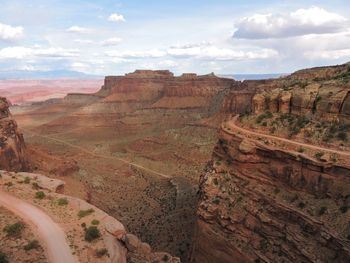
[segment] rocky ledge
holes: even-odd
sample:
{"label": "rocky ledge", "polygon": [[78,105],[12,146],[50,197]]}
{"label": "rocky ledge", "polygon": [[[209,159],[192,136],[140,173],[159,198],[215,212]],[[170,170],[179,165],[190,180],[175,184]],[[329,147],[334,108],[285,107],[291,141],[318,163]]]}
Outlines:
{"label": "rocky ledge", "polygon": [[0,97],[0,169],[15,171],[22,171],[28,169],[28,164],[25,152],[25,145],[24,140],[22,134],[18,131],[17,124],[10,114],[9,108],[10,104],[5,98]]}
{"label": "rocky ledge", "polygon": [[200,181],[200,200],[198,208],[198,218],[196,239],[193,247],[192,262],[210,263],[217,262],[223,263],[242,262],[298,262],[319,263],[333,262],[344,263],[350,261],[350,224],[349,220],[350,210],[350,168],[309,157],[304,154],[274,147],[267,141],[248,138],[239,132],[228,132],[222,129],[219,134],[219,140],[214,150],[213,157]]}

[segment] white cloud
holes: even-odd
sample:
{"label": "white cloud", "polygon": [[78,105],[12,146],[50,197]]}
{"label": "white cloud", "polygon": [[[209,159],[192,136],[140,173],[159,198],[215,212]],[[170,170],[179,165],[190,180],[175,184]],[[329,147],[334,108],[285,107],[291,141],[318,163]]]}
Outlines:
{"label": "white cloud", "polygon": [[4,24],[0,23],[0,40],[14,40],[23,37],[24,32],[23,27],[19,26],[14,27],[14,26]]}
{"label": "white cloud", "polygon": [[81,39],[75,39],[74,42],[81,44],[91,44],[95,42],[91,40]]}
{"label": "white cloud", "polygon": [[206,41],[202,41],[197,43],[192,43],[180,45],[175,45],[170,47],[173,48],[184,48],[182,49],[191,48],[205,46],[209,46],[213,44],[212,42]]}
{"label": "white cloud", "polygon": [[104,46],[112,46],[120,44],[120,43],[122,40],[121,38],[115,37],[114,38],[110,38],[103,41],[100,43]]}
{"label": "white cloud", "polygon": [[7,59],[11,58],[18,59],[22,59],[26,57],[29,57],[32,53],[32,49],[23,47],[8,47],[0,50],[0,58]]}
{"label": "white cloud", "polygon": [[4,48],[0,50],[0,59],[28,59],[40,57],[53,58],[72,57],[76,57],[80,54],[77,50],[58,48],[51,47],[49,48],[33,48],[17,46],[18,47],[10,47]]}
{"label": "white cloud", "polygon": [[115,22],[124,22],[126,21],[123,15],[115,13],[112,14],[108,17],[108,21]]}
{"label": "white cloud", "polygon": [[72,26],[66,30],[67,32],[74,33],[86,33],[90,30],[89,29],[82,27],[76,26]]}
{"label": "white cloud", "polygon": [[350,49],[342,49],[338,50],[324,50],[308,51],[304,53],[305,56],[312,59],[346,59],[344,58],[350,59]]}
{"label": "white cloud", "polygon": [[168,50],[168,54],[174,57],[192,57],[200,59],[213,60],[233,60],[254,59],[264,59],[274,57],[278,55],[277,51],[270,49],[260,49],[251,51],[247,51],[235,50],[228,48],[220,48],[211,46],[209,47],[203,47],[181,48],[171,48]]}
{"label": "white cloud", "polygon": [[306,9],[299,9],[294,12],[281,14],[258,14],[240,19],[235,25],[236,31],[233,33],[235,38],[257,39],[270,38],[279,38],[312,34],[319,34],[339,32],[340,31],[347,27],[348,20],[339,14],[333,13],[318,7],[313,7]]}
{"label": "white cloud", "polygon": [[141,58],[155,58],[164,57],[167,53],[164,51],[156,49],[151,49],[153,50],[135,51],[109,51],[105,52],[106,55],[110,57],[127,58],[132,58],[136,59]]}
{"label": "white cloud", "polygon": [[[278,52],[272,49],[265,48],[263,49],[258,49],[247,51],[235,50],[228,48],[221,48],[213,46],[196,46],[192,47],[179,48],[171,47],[166,50],[161,50],[157,49],[140,51],[108,51],[104,54],[111,57],[131,59],[152,58],[162,58],[166,57],[181,58],[192,58],[206,60],[223,60],[221,61],[252,59],[263,59],[275,57],[278,55]],[[166,61],[173,61],[171,60],[163,60]]]}

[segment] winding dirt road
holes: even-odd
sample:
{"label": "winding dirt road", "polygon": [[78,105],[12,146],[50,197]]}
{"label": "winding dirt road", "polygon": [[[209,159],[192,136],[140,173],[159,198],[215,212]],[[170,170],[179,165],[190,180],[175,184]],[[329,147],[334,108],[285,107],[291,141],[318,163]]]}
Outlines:
{"label": "winding dirt road", "polygon": [[29,130],[25,129],[21,129],[27,133],[49,140],[50,140],[64,144],[72,148],[78,149],[79,150],[92,156],[106,159],[115,160],[119,161],[134,167],[145,171],[168,179],[172,178],[172,176],[155,171],[151,169],[126,160],[124,159],[112,156],[103,155],[95,153],[85,148],[56,138],[50,136],[44,135],[39,134]]}
{"label": "winding dirt road", "polygon": [[[236,125],[237,116],[236,115],[233,119],[227,122],[222,125],[222,127],[227,133],[234,134],[233,130],[239,131],[245,134],[251,134],[251,135],[263,137],[280,141],[311,149],[326,152],[338,154],[344,156],[350,156],[350,152],[336,150],[322,147],[305,143],[294,141],[288,139],[266,134],[260,133],[245,129]],[[224,127],[225,124],[231,129],[231,131]]]}
{"label": "winding dirt road", "polygon": [[46,253],[48,258],[49,262],[56,263],[75,263],[79,261],[73,256],[70,248],[66,240],[65,234],[58,224],[57,224],[44,212],[33,205],[6,193],[0,190],[0,205],[4,207],[20,217],[28,224],[31,226],[33,231],[37,234]]}

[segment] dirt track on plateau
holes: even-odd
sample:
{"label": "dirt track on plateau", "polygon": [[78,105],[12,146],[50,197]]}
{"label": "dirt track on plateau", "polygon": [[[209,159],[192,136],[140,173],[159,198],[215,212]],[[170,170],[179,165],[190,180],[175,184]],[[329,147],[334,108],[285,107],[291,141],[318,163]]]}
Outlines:
{"label": "dirt track on plateau", "polygon": [[33,205],[15,197],[4,192],[0,190],[0,205],[4,207],[9,210],[23,219],[23,221],[30,225],[32,230],[39,238],[44,249],[49,262],[56,263],[74,263],[79,261],[73,256],[70,248],[66,240],[65,234],[58,224],[57,224],[44,212],[38,208]]}

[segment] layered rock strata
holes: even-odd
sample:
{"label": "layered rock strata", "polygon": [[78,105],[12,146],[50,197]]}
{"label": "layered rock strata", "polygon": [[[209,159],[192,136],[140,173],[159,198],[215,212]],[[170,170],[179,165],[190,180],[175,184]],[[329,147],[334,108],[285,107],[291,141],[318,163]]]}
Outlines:
{"label": "layered rock strata", "polygon": [[28,165],[25,150],[25,145],[24,140],[22,134],[18,131],[17,124],[11,115],[9,109],[10,103],[4,98],[0,98],[0,169],[4,169],[12,171],[22,171],[28,169]]}

